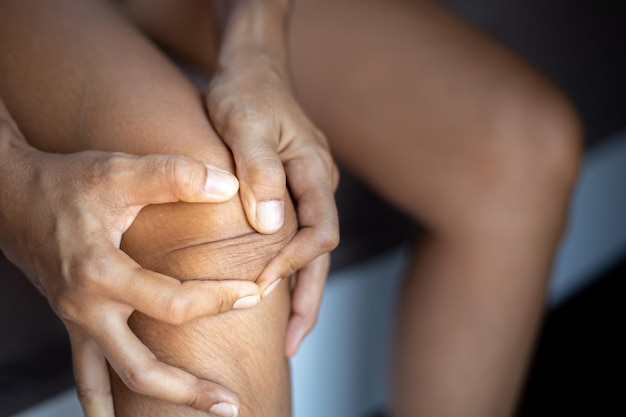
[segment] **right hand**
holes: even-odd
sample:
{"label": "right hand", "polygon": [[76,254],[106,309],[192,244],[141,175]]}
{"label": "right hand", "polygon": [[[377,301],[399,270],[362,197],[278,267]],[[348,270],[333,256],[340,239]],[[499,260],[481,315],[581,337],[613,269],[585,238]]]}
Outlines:
{"label": "right hand", "polygon": [[285,353],[292,357],[316,322],[330,265],[330,253],[339,243],[339,227],[334,195],[339,179],[339,174],[325,137],[314,125],[301,108],[293,93],[287,72],[276,69],[269,54],[247,52],[221,66],[213,77],[206,96],[207,109],[212,123],[222,139],[232,151],[240,184],[240,197],[250,225],[261,233],[273,233],[282,227],[284,216],[284,201],[290,194],[296,206],[299,230],[292,240],[268,264],[256,281],[265,292],[283,278],[294,276],[291,301],[292,312],[286,332]]}
{"label": "right hand", "polygon": [[[71,339],[79,398],[87,417],[114,416],[107,361],[129,388],[142,394],[207,411],[215,404],[226,403],[238,408],[238,398],[231,390],[161,362],[132,332],[126,321],[135,310],[167,323],[180,324],[201,316],[215,314],[232,309],[236,301],[245,297],[244,307],[258,301],[262,291],[255,283],[244,281],[182,281],[144,269],[119,249],[122,236],[143,207],[149,204],[177,202],[223,202],[233,197],[238,191],[238,182],[231,174],[206,166],[191,158],[169,155],[134,156],[126,154],[91,151],[65,155],[44,153],[29,146],[12,120],[5,122],[0,118],[0,248],[10,260],[20,268],[47,299],[66,325]],[[0,116],[8,115],[0,100]]]}

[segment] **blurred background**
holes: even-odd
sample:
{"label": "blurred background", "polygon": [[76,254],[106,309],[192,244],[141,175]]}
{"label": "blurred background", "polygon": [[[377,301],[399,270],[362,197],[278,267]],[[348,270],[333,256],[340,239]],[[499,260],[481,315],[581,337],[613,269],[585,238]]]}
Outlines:
{"label": "blurred background", "polygon": [[[626,349],[618,330],[623,328],[626,264],[626,2],[617,0],[549,0],[445,0],[444,2],[531,61],[570,96],[582,115],[585,131],[585,161],[572,206],[572,217],[554,269],[547,306],[548,313],[519,410],[519,416],[626,415],[626,408],[618,390]],[[341,219],[342,242],[333,255],[333,266],[317,326],[293,362],[294,409],[296,417],[373,417],[384,411],[388,399],[386,379],[390,325],[393,313],[393,301],[406,263],[405,249],[411,235],[420,230],[345,172],[337,196]],[[71,359],[65,330],[45,301],[7,260],[0,256],[0,417],[72,417],[82,415],[72,388]]]}

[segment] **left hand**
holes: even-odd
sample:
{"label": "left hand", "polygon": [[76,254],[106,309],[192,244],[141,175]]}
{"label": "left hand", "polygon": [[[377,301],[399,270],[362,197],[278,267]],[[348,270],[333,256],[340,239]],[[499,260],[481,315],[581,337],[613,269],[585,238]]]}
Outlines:
{"label": "left hand", "polygon": [[291,194],[296,205],[299,231],[287,246],[269,262],[256,283],[265,290],[280,278],[287,278],[297,272],[292,299],[292,313],[286,336],[286,352],[289,357],[295,354],[302,340],[315,323],[330,262],[329,252],[337,246],[339,238],[337,213],[334,196],[340,177],[325,137],[305,115],[294,97],[287,76],[272,66],[271,59],[260,53],[250,53],[237,62],[219,70],[211,82],[206,98],[208,113],[217,132],[233,153],[243,206],[251,226],[261,233],[273,233],[281,228],[284,217],[284,202]]}

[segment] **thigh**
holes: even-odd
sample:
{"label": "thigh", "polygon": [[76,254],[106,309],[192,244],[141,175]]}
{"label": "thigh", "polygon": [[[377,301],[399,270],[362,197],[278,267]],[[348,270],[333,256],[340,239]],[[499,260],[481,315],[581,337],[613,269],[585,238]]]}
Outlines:
{"label": "thigh", "polygon": [[297,3],[292,22],[290,43],[293,69],[297,91],[308,113],[328,136],[336,158],[397,205],[418,216],[427,223],[451,218],[456,202],[470,200],[477,189],[487,186],[485,180],[496,181],[507,168],[511,152],[542,149],[544,135],[533,135],[528,121],[541,121],[546,111],[555,113],[563,100],[554,88],[518,57],[438,4],[426,1],[330,0],[304,0]]}

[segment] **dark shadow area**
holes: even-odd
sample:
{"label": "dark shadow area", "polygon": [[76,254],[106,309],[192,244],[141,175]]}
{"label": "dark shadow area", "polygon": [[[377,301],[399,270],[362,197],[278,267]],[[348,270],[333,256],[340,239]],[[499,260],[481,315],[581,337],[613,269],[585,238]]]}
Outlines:
{"label": "dark shadow area", "polygon": [[331,271],[335,271],[355,264],[383,253],[398,246],[416,235],[420,230],[417,224],[405,214],[391,206],[364,184],[348,172],[341,168],[341,180],[336,195],[336,200],[340,223],[340,232],[341,240],[339,246],[331,253]]}
{"label": "dark shadow area", "polygon": [[18,269],[7,260],[0,251],[0,417],[6,417],[32,406],[73,386],[73,381],[69,340],[62,322],[53,312],[46,300],[22,274]]}
{"label": "dark shadow area", "polygon": [[517,417],[562,416],[579,416],[626,415],[626,405],[623,400],[623,376],[626,342],[623,337],[626,308],[624,286],[626,278],[626,256],[620,263],[594,282],[586,289],[569,300],[548,315],[543,328],[536,353]]}

